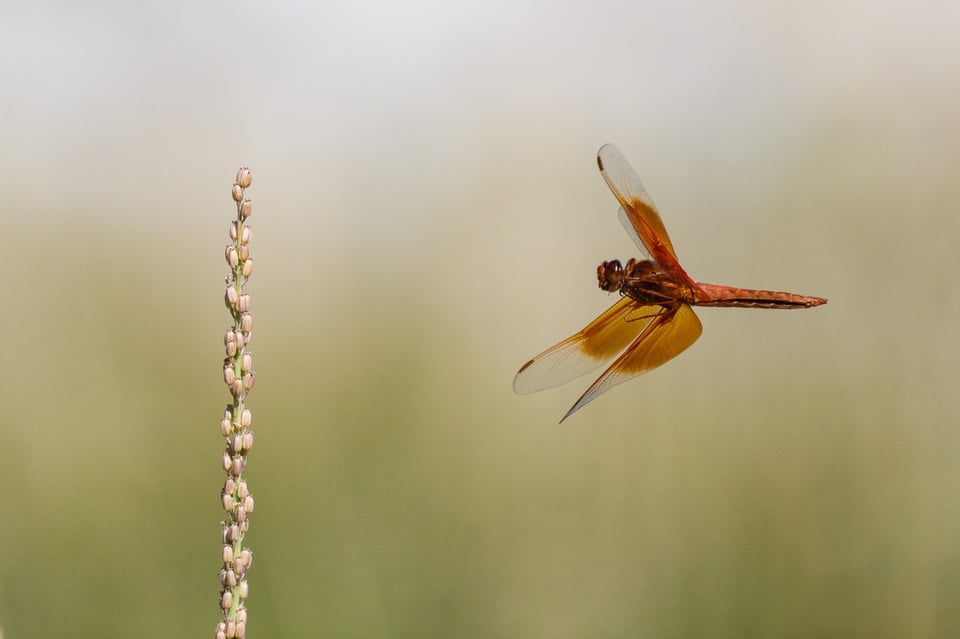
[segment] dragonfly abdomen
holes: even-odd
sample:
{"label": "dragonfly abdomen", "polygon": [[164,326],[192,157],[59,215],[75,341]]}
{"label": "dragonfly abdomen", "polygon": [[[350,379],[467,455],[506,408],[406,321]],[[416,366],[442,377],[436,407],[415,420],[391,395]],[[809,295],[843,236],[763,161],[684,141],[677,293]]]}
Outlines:
{"label": "dragonfly abdomen", "polygon": [[775,309],[808,308],[824,304],[828,301],[823,298],[799,295],[794,293],[749,289],[718,285],[698,283],[699,288],[707,295],[698,295],[697,300],[689,303],[701,306],[736,307],[768,308]]}

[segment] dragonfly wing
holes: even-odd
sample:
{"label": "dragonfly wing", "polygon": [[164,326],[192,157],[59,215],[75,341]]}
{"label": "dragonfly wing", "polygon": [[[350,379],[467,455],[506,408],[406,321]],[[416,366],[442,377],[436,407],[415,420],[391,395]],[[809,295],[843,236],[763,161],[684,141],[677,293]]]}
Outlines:
{"label": "dragonfly wing", "polygon": [[659,315],[661,308],[657,306],[642,306],[632,298],[622,297],[606,311],[579,332],[535,357],[524,365],[516,375],[513,386],[515,393],[527,394],[559,385],[595,370],[618,354]]}
{"label": "dragonfly wing", "polygon": [[697,288],[697,284],[692,280],[679,263],[671,241],[655,205],[638,177],[624,156],[614,145],[606,144],[598,152],[598,165],[605,181],[621,205],[617,215],[630,236],[646,256],[657,264],[663,270],[692,287]]}
{"label": "dragonfly wing", "polygon": [[650,259],[658,260],[659,256],[664,250],[676,261],[676,253],[655,205],[632,167],[616,146],[607,143],[598,152],[597,160],[602,175],[608,186],[618,200],[635,230],[634,239],[640,238],[638,245]]}
{"label": "dragonfly wing", "polygon": [[622,205],[618,210],[618,217],[622,225],[627,233],[648,259],[650,258],[649,254],[626,209]]}
{"label": "dragonfly wing", "polygon": [[691,307],[685,304],[679,304],[675,310],[665,307],[661,308],[660,313],[647,323],[643,331],[633,342],[584,393],[564,416],[561,422],[601,394],[619,384],[653,369],[665,363],[685,350],[698,339],[702,331],[702,325]]}

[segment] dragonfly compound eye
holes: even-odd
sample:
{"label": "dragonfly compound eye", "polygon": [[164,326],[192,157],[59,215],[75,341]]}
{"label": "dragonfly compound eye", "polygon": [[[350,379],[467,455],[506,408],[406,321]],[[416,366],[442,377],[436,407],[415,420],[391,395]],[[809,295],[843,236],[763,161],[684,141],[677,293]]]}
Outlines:
{"label": "dragonfly compound eye", "polygon": [[597,267],[597,272],[599,287],[605,291],[614,292],[619,290],[623,279],[623,269],[621,263],[616,259],[611,261],[605,261]]}

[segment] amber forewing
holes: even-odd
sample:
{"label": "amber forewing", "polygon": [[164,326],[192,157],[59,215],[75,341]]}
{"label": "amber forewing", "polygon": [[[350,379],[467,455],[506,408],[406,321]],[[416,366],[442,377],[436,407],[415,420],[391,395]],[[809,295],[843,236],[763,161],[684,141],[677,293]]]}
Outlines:
{"label": "amber forewing", "polygon": [[664,225],[653,202],[636,173],[616,146],[607,143],[599,150],[597,159],[601,173],[608,186],[620,203],[641,240],[650,258],[659,262],[659,258],[663,251],[659,246],[663,245],[676,262],[676,254]]}
{"label": "amber forewing", "polygon": [[702,325],[691,307],[681,303],[674,312],[670,308],[648,307],[660,310],[660,314],[646,325],[645,329],[636,339],[585,392],[562,419],[565,419],[601,394],[617,385],[660,366],[684,351],[698,339],[702,332]]}
{"label": "amber forewing", "polygon": [[651,321],[661,311],[659,306],[642,306],[630,298],[623,297],[581,331],[537,356],[523,366],[514,379],[514,391],[519,394],[526,394],[559,385],[595,370],[621,352]]}

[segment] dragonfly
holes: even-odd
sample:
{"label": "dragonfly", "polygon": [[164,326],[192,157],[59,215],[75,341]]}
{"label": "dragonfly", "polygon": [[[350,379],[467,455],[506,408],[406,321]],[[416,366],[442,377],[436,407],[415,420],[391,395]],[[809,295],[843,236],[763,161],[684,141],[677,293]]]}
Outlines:
{"label": "dragonfly", "polygon": [[587,404],[615,386],[664,364],[691,346],[702,334],[702,325],[692,306],[785,309],[811,308],[825,304],[828,299],[785,292],[749,289],[695,282],[683,269],[655,205],[635,172],[617,147],[607,143],[598,151],[597,160],[602,177],[620,204],[619,219],[646,259],[629,259],[624,266],[619,260],[605,261],[596,268],[599,287],[607,292],[618,292],[621,298],[602,314],[577,333],[533,358],[521,367],[515,377],[513,387],[516,394],[526,394],[557,386],[593,371],[615,357],[612,363],[584,393],[561,419],[561,423]]}

